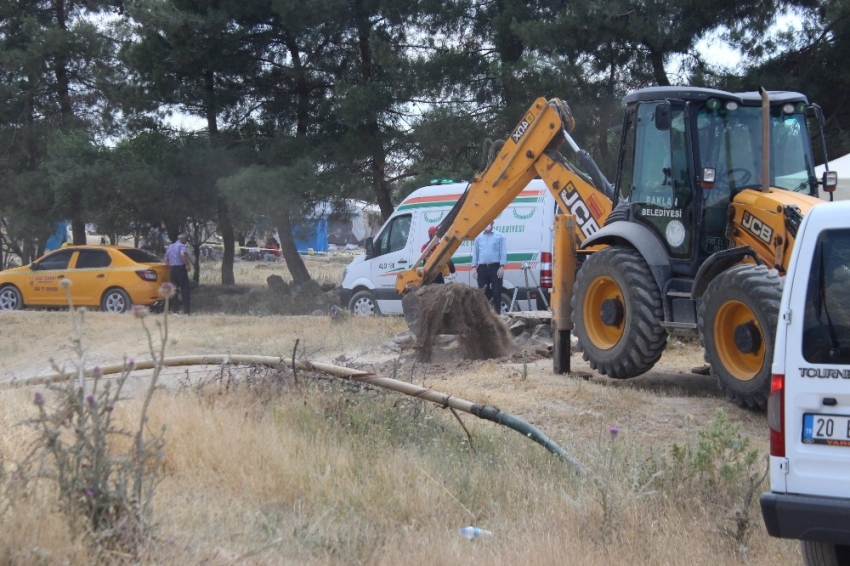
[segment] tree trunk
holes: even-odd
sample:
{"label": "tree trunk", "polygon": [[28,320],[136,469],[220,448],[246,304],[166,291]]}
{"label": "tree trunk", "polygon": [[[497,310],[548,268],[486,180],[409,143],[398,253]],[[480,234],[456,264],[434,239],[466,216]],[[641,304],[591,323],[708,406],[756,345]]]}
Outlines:
{"label": "tree trunk", "polygon": [[[392,213],[394,209],[391,198],[391,188],[386,179],[386,153],[383,144],[384,140],[380,130],[378,116],[372,115],[368,119],[365,127],[369,153],[371,158],[372,188],[376,196],[377,203],[380,208],[383,219],[386,220]],[[358,30],[358,45],[360,56],[360,70],[361,78],[364,83],[371,83],[373,79],[373,62],[371,56],[371,46],[370,39],[372,28],[366,8],[361,0],[353,0],[352,4]]]}
{"label": "tree trunk", "polygon": [[[73,107],[70,92],[70,82],[66,56],[64,50],[54,53],[54,73],[56,80],[57,95],[63,126],[67,127],[71,125],[73,117]],[[73,245],[85,245],[87,241],[85,229],[83,198],[83,189],[74,187],[69,196],[69,205],[71,220]],[[65,0],[55,0],[54,6],[57,25],[62,31],[67,31],[66,19],[67,15]]]}
{"label": "tree trunk", "polygon": [[285,260],[294,283],[302,284],[311,279],[308,270],[296,248],[293,236],[291,220],[288,211],[281,211],[278,216],[277,223],[282,255]]}
{"label": "tree trunk", "polygon": [[671,84],[664,68],[664,52],[649,46],[650,61],[652,65],[655,79],[658,86],[671,86]]}
{"label": "tree trunk", "polygon": [[219,197],[218,216],[218,227],[222,237],[223,251],[221,270],[221,281],[222,285],[229,286],[235,285],[234,267],[235,251],[235,237],[228,205],[223,197]]}

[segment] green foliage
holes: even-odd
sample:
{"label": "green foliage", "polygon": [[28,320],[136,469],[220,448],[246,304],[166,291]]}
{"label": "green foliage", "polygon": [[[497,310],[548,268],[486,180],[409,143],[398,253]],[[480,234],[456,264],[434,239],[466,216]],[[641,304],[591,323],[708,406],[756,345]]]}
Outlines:
{"label": "green foliage", "polygon": [[718,409],[708,427],[698,431],[698,441],[696,447],[674,445],[672,449],[673,461],[680,471],[680,482],[698,482],[711,488],[727,487],[752,473],[757,466],[759,459],[758,450],[751,447],[750,439],[740,434],[740,426],[732,423],[722,409]]}
{"label": "green foliage", "polygon": [[756,448],[751,447],[751,440],[740,433],[740,425],[731,422],[723,410],[718,409],[708,427],[698,431],[698,441],[695,447],[674,445],[671,453],[673,461],[673,478],[679,485],[679,489],[686,489],[714,496],[708,499],[722,512],[722,519],[718,521],[719,531],[736,543],[738,552],[746,555],[746,543],[752,531],[754,518],[758,521],[759,515],[755,507],[755,499],[767,477],[768,467]]}

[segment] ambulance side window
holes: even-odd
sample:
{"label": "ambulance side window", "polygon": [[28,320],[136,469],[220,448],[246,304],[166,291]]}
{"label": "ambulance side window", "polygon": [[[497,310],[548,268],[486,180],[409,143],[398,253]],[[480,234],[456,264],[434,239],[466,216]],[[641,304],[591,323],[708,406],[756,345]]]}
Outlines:
{"label": "ambulance side window", "polygon": [[380,235],[375,245],[375,256],[383,255],[392,252],[400,250],[406,246],[410,230],[412,215],[402,215],[393,218]]}

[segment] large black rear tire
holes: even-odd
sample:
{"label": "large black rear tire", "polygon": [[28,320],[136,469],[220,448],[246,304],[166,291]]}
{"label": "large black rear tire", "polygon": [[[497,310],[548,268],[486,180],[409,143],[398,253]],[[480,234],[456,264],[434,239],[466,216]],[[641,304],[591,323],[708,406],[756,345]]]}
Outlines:
{"label": "large black rear tire", "polygon": [[705,349],[705,360],[710,363],[712,375],[716,377],[720,388],[726,392],[728,398],[742,407],[760,408],[764,406],[770,390],[771,364],[775,343],[778,315],[782,292],[782,279],[776,270],[769,270],[765,266],[743,264],[737,265],[718,275],[708,286],[699,307],[699,325],[701,341]]}
{"label": "large black rear tire", "polygon": [[577,274],[572,301],[574,332],[582,347],[584,359],[597,371],[614,378],[623,379],[638,376],[651,369],[659,359],[666,346],[667,333],[661,325],[663,318],[663,306],[660,291],[645,260],[638,252],[630,248],[615,246],[595,252],[586,259]]}

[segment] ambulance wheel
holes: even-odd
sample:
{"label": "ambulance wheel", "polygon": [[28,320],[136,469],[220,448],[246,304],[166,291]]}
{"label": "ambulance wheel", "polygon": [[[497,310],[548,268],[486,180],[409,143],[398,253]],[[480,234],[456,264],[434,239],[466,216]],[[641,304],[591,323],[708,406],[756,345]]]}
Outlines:
{"label": "ambulance wheel", "polygon": [[764,266],[741,264],[720,273],[708,286],[700,304],[698,321],[701,341],[705,349],[705,359],[710,365],[712,374],[718,381],[720,388],[726,392],[728,398],[742,407],[758,408],[765,405],[770,388],[771,368],[782,289],[782,280],[777,271]]}
{"label": "ambulance wheel", "polygon": [[349,310],[356,316],[373,316],[380,315],[381,313],[373,293],[366,290],[357,292],[353,295],[349,303]]}
{"label": "ambulance wheel", "polygon": [[660,291],[645,260],[637,251],[626,247],[614,246],[592,253],[584,262],[577,275],[571,304],[574,332],[583,350],[583,357],[600,373],[619,379],[631,378],[643,374],[655,365],[666,346],[667,333],[661,325],[663,318],[663,307]]}
{"label": "ambulance wheel", "polygon": [[512,311],[516,312],[520,310],[518,299],[513,305],[513,309],[510,308],[513,295],[510,293],[502,292],[501,313],[504,314]]}

